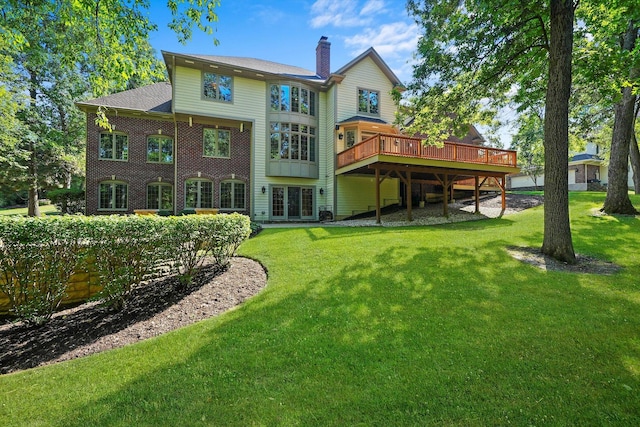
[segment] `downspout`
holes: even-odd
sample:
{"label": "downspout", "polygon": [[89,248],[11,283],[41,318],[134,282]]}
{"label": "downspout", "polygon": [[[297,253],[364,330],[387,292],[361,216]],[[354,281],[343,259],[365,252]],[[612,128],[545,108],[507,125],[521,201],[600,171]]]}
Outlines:
{"label": "downspout", "polygon": [[[338,208],[337,188],[337,184],[338,176],[336,175],[337,165],[336,135],[334,130],[331,140],[332,146],[331,152],[333,165],[332,177],[331,177],[333,185],[333,204],[332,208],[333,218],[331,218],[335,221],[337,216]],[[333,105],[334,103],[333,112],[333,125],[332,129],[335,129],[335,125],[337,124],[337,109],[338,105],[337,94],[337,82],[330,88],[334,92],[333,97]]]}
{"label": "downspout", "polygon": [[172,55],[172,71],[173,77],[170,81],[172,88],[171,111],[174,123],[174,176],[173,197],[174,205],[173,209],[174,211],[174,215],[177,215],[177,208],[178,202],[177,198],[178,192],[178,127],[176,118],[174,104],[175,96],[175,90],[173,82],[175,82],[175,55]]}

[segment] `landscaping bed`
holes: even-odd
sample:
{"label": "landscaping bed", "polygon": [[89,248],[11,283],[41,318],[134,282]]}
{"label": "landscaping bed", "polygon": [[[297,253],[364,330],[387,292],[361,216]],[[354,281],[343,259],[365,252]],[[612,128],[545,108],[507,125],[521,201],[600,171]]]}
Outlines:
{"label": "landscaping bed", "polygon": [[137,342],[219,314],[241,303],[261,290],[266,285],[266,273],[259,263],[245,258],[233,258],[230,267],[224,271],[216,270],[211,263],[206,264],[194,279],[192,285],[185,287],[174,277],[149,282],[134,289],[130,300],[122,311],[114,311],[95,302],[87,303],[58,312],[47,324],[40,326],[31,326],[22,322],[9,324],[9,318],[3,318],[4,324],[0,325],[0,373],[4,374],[16,371],[84,356]]}

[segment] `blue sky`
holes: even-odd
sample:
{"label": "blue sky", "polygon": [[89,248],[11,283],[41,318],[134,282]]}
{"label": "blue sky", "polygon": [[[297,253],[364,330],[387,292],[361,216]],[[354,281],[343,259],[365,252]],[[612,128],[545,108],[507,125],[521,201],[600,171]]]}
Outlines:
{"label": "blue sky", "polygon": [[174,52],[252,57],[301,67],[315,71],[315,49],[320,36],[327,36],[331,45],[331,71],[335,71],[370,47],[374,47],[400,79],[404,83],[411,80],[411,63],[419,35],[419,29],[407,13],[404,0],[283,0],[279,1],[253,0],[221,0],[221,5],[216,9],[219,19],[215,26],[215,37],[221,42],[217,47],[213,44],[212,37],[195,30],[191,41],[186,45],[179,44],[176,36],[166,25],[170,20],[170,14],[166,6],[166,0],[151,0],[150,19],[159,26],[159,31],[152,35],[151,43],[158,52],[162,50]]}

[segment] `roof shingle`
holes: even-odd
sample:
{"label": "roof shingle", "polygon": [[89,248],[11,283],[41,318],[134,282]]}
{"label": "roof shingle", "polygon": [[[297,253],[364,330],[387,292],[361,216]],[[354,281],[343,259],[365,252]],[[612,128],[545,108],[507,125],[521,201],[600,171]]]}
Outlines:
{"label": "roof shingle", "polygon": [[171,113],[171,107],[172,91],[171,84],[167,82],[161,82],[145,86],[82,102],[76,103],[80,106],[99,106],[147,112],[167,113]]}

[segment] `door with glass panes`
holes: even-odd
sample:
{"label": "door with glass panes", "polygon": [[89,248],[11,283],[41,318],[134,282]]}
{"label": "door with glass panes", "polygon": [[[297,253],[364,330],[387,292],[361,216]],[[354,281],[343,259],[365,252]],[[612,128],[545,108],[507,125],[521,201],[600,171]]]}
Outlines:
{"label": "door with glass panes", "polygon": [[271,219],[276,220],[314,220],[314,188],[310,187],[294,186],[273,186],[271,189]]}

